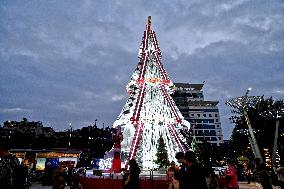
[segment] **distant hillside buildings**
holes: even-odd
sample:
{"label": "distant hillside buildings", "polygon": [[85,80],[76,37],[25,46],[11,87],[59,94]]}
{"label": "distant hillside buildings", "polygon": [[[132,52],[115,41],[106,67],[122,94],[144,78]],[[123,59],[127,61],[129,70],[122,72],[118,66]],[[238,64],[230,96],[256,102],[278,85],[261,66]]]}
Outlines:
{"label": "distant hillside buildings", "polygon": [[88,150],[94,152],[95,157],[103,157],[104,153],[110,149],[113,145],[112,135],[114,130],[108,127],[104,128],[99,128],[95,125],[91,126],[83,127],[80,129],[74,130],[70,129],[68,130],[55,132],[53,128],[49,127],[44,127],[41,121],[29,121],[25,118],[21,121],[5,121],[3,127],[0,127],[0,148],[13,149],[47,149],[60,148],[73,149]]}
{"label": "distant hillside buildings", "polygon": [[[102,142],[112,142],[112,132],[110,128],[100,129],[95,126],[84,127],[78,130],[70,131],[55,132],[52,127],[44,127],[42,122],[27,121],[24,117],[22,121],[8,121],[4,122],[4,126],[0,129],[0,141],[4,142],[8,140],[13,143],[20,139],[18,144],[22,144],[25,148],[30,147],[26,143],[30,143],[30,146],[34,146],[35,141],[40,141],[35,138],[41,138],[40,143],[45,147],[61,147],[61,145],[65,147],[70,147],[70,145],[76,148],[89,148],[94,145],[95,146],[102,144]],[[204,100],[204,95],[202,89],[204,84],[174,83],[175,87],[175,91],[172,95],[174,101],[185,119],[190,122],[198,144],[204,141],[210,142],[211,144],[219,146],[219,145],[224,143],[219,112],[217,105],[219,101],[208,101]],[[16,147],[17,143],[11,146]],[[39,148],[40,146],[35,145]],[[49,145],[46,144],[47,141]]]}
{"label": "distant hillside buildings", "polygon": [[197,143],[202,143],[202,141],[206,141],[218,146],[224,143],[223,138],[220,119],[219,111],[217,105],[219,101],[205,101],[202,89],[204,84],[175,83],[176,90],[172,96],[177,106],[186,120],[190,122],[196,137]]}
{"label": "distant hillside buildings", "polygon": [[55,131],[50,127],[44,127],[42,123],[43,122],[38,121],[36,122],[32,121],[32,122],[29,121],[25,118],[24,117],[22,121],[8,121],[4,122],[3,130],[2,128],[0,131],[3,134],[0,136],[6,136],[8,137],[12,135],[16,132],[24,133],[28,134],[27,133],[34,135],[36,137],[44,135],[46,137],[51,136],[55,134]]}

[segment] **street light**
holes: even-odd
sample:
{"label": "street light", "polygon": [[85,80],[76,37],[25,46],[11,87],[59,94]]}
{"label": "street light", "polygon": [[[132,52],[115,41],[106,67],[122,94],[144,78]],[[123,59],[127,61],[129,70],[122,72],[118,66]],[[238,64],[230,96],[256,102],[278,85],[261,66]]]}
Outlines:
{"label": "street light", "polygon": [[72,123],[70,121],[69,126],[70,127],[69,134],[69,140],[68,145],[70,150],[71,144],[72,130],[72,125],[71,127]]}
{"label": "street light", "polygon": [[252,148],[254,154],[256,158],[259,158],[262,163],[263,161],[263,159],[260,152],[255,136],[247,113],[249,107],[256,105],[254,104],[260,100],[260,97],[256,96],[248,96],[249,91],[253,90],[251,89],[253,88],[248,88],[244,96],[239,97],[231,99],[227,101],[226,100],[226,105],[227,105],[239,110],[240,112],[245,118],[248,128],[249,134],[248,138]]}
{"label": "street light", "polygon": [[90,147],[93,142],[93,140],[94,138],[89,136],[88,139],[88,148],[90,151]]}

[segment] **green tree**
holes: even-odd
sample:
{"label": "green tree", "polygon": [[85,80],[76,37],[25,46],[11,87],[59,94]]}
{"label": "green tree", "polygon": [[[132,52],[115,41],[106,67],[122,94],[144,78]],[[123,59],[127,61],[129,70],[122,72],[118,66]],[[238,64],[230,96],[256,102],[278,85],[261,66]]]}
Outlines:
{"label": "green tree", "polygon": [[169,159],[168,161],[167,149],[163,138],[160,134],[158,141],[157,145],[158,145],[157,149],[157,153],[156,154],[157,160],[154,162],[160,167],[158,168],[163,168],[169,166]]}
{"label": "green tree", "polygon": [[[264,148],[268,148],[271,155],[272,153],[275,130],[275,122],[276,118],[272,116],[267,116],[275,109],[284,111],[284,104],[282,100],[274,101],[271,97],[266,99],[262,96],[254,105],[249,107],[247,111],[258,145],[261,151]],[[251,152],[248,137],[249,133],[248,132],[247,124],[243,115],[239,110],[233,109],[232,112],[235,115],[230,118],[235,125],[231,138],[230,144],[236,153],[240,155],[250,156]],[[281,144],[281,140],[283,143],[283,129],[284,117],[278,119],[280,123],[278,144]]]}

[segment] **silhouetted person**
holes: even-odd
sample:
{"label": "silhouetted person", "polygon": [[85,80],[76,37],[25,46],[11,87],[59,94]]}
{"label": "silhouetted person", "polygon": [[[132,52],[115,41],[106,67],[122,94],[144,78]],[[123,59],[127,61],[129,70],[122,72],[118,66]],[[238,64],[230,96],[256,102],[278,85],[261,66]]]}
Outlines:
{"label": "silhouetted person", "polygon": [[50,162],[48,162],[45,167],[44,169],[43,182],[42,184],[45,185],[52,185],[53,181],[53,177],[54,171],[52,167]]}
{"label": "silhouetted person", "polygon": [[196,162],[196,157],[194,152],[192,151],[187,151],[185,154],[185,160],[186,160],[185,164],[186,172],[184,180],[184,185],[186,189],[208,189],[205,176],[205,169],[200,165]]}
{"label": "silhouetted person", "polygon": [[254,169],[253,173],[255,178],[256,183],[261,184],[261,180],[260,175],[261,171],[260,160],[259,158],[255,158],[254,161]]}
{"label": "silhouetted person", "polygon": [[124,187],[122,188],[127,189],[140,189],[140,181],[139,176],[140,172],[141,172],[139,167],[135,159],[131,159],[129,162],[129,175],[127,179],[125,180]]}
{"label": "silhouetted person", "polygon": [[83,189],[83,187],[80,183],[80,176],[78,172],[76,172],[73,174],[72,181],[72,187],[71,185],[70,189]]}
{"label": "silhouetted person", "polygon": [[65,166],[64,168],[63,164],[60,164],[58,168],[55,171],[53,177],[53,185],[52,189],[64,189],[65,187],[65,181],[66,183],[64,176],[65,176],[64,173]]}
{"label": "silhouetted person", "polygon": [[264,189],[272,189],[272,185],[270,181],[270,177],[267,171],[267,169],[265,163],[261,163],[260,166],[260,181],[263,188]]}
{"label": "silhouetted person", "polygon": [[175,159],[176,157],[178,163],[180,163],[179,171],[178,174],[177,179],[179,182],[179,189],[185,189],[185,185],[184,181],[185,183],[186,167],[186,161],[185,156],[183,152],[177,152],[175,156]]}
{"label": "silhouetted person", "polygon": [[28,171],[28,167],[23,165],[22,163],[20,166],[19,164],[15,170],[15,188],[18,189],[22,189],[27,188]]}
{"label": "silhouetted person", "polygon": [[208,176],[208,189],[215,189],[219,188],[218,179],[217,175],[215,173],[214,168],[210,167],[209,168],[208,173],[207,178]]}

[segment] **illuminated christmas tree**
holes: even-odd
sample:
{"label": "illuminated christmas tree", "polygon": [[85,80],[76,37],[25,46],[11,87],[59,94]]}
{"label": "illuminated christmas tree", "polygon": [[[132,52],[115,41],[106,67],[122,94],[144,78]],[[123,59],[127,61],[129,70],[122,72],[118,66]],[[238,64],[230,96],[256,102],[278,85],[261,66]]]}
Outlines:
{"label": "illuminated christmas tree", "polygon": [[[190,123],[185,120],[173,100],[170,94],[174,92],[174,86],[167,74],[161,62],[161,52],[157,40],[155,32],[151,28],[151,17],[148,17],[148,21],[144,33],[138,55],[139,59],[139,62],[126,88],[129,94],[129,97],[126,103],[116,121],[114,122],[113,127],[118,129],[122,133],[121,150],[121,159],[123,164],[129,161],[130,159],[135,158],[142,168],[147,169],[157,168],[160,166],[156,163],[157,159],[157,154],[158,142],[160,135],[163,139],[167,152],[167,156],[170,162],[175,160],[175,155],[179,150],[184,152],[190,149],[191,144],[187,144],[185,139],[179,129],[190,130]],[[116,152],[120,150],[116,149]]]}

